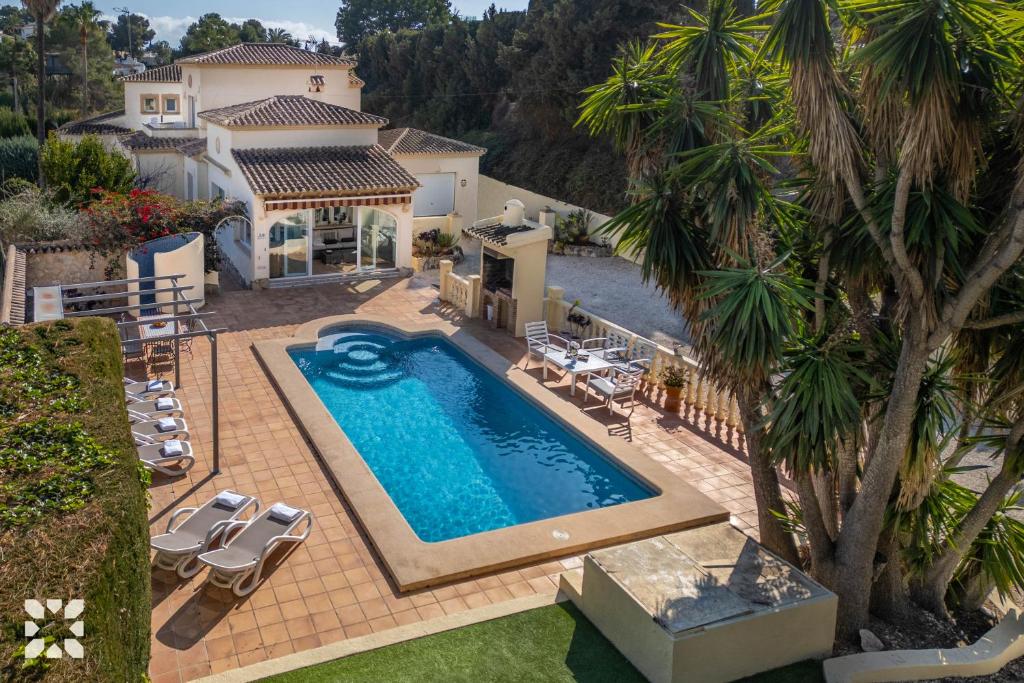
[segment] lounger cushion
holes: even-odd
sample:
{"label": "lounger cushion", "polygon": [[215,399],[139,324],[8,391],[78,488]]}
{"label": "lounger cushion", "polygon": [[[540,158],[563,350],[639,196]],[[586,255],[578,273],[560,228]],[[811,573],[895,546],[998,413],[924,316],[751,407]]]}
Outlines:
{"label": "lounger cushion", "polygon": [[147,390],[152,391],[162,391],[165,387],[164,380],[158,380],[150,380],[147,384]]}
{"label": "lounger cushion", "polygon": [[282,503],[275,503],[270,509],[269,516],[274,519],[284,522],[290,522],[295,520],[298,516],[302,514],[302,510],[297,509],[286,505]]}
{"label": "lounger cushion", "polygon": [[161,450],[163,455],[166,457],[173,457],[182,455],[184,452],[184,448],[181,441],[177,439],[174,439],[164,442]]}
{"label": "lounger cushion", "polygon": [[235,509],[245,501],[246,497],[230,491],[222,491],[215,497],[218,504],[234,509]]}
{"label": "lounger cushion", "polygon": [[156,400],[155,405],[156,409],[162,411],[173,410],[175,407],[175,403],[173,399],[164,397]]}
{"label": "lounger cushion", "polygon": [[158,432],[166,432],[175,431],[177,428],[177,424],[174,419],[165,417],[158,420],[156,426]]}

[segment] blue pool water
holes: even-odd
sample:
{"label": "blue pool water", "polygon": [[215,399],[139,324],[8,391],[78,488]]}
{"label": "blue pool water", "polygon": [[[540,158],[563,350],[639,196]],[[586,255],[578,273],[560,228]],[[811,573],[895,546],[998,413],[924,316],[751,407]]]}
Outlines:
{"label": "blue pool water", "polygon": [[406,339],[366,329],[345,328],[343,333],[322,338],[319,349],[291,350],[292,358],[420,539],[432,543],[523,523],[653,497],[652,492],[518,394],[502,380],[482,368],[447,340],[437,337]]}

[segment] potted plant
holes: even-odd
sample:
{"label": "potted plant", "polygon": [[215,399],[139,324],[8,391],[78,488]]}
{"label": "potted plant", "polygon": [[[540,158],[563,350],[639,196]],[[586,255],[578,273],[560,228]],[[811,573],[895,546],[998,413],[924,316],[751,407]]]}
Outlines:
{"label": "potted plant", "polygon": [[681,405],[681,395],[683,387],[685,387],[687,380],[686,372],[680,367],[676,366],[670,366],[661,371],[661,381],[665,388],[666,394],[664,408],[666,412],[675,413],[679,412]]}

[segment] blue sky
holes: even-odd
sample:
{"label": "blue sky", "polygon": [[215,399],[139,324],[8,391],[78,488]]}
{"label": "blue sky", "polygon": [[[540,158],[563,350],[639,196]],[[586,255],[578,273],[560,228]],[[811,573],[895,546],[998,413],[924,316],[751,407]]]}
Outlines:
{"label": "blue sky", "polygon": [[[312,34],[318,39],[325,37],[332,42],[337,42],[333,23],[339,3],[328,0],[220,0],[214,3],[202,0],[179,0],[170,4],[165,0],[100,0],[94,3],[109,18],[116,13],[114,8],[126,7],[135,13],[147,16],[153,29],[157,31],[157,40],[164,39],[176,46],[182,34],[197,17],[207,12],[216,12],[233,21],[254,18],[260,19],[266,26],[284,28],[300,39]],[[492,0],[453,0],[452,6],[465,16],[478,16],[491,4]],[[493,0],[499,8],[514,9],[525,9],[529,0]]]}

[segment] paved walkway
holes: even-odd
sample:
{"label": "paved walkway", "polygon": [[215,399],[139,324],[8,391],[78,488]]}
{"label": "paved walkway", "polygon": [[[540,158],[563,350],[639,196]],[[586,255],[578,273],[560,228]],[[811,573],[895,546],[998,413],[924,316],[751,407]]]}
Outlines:
{"label": "paved walkway", "polygon": [[[162,533],[173,509],[197,505],[226,487],[257,495],[266,505],[279,500],[312,511],[317,521],[306,543],[273,556],[265,581],[246,599],[236,599],[226,590],[201,586],[205,573],[187,583],[164,571],[154,571],[151,676],[154,683],[183,681],[355,637],[530,595],[555,595],[559,573],[581,565],[580,557],[564,558],[428,590],[398,594],[354,516],[296,426],[249,346],[254,340],[290,336],[298,324],[329,315],[364,312],[413,321],[452,317],[438,305],[435,288],[421,278],[279,290],[226,292],[207,301],[212,323],[229,329],[220,340],[222,473],[211,475],[210,365],[209,344],[197,338],[192,359],[185,355],[180,396],[186,409],[198,463],[185,477],[170,478],[156,475],[152,486],[151,533]],[[627,421],[620,416],[607,419],[604,410],[580,413],[580,419],[598,419],[613,434],[632,440],[644,453],[731,510],[738,526],[752,533],[756,515],[748,468],[726,435],[715,438],[687,419],[662,413],[646,400]],[[466,329],[516,362],[522,355],[522,342],[472,321]],[[550,382],[553,391],[568,401],[568,385]]]}
{"label": "paved walkway", "polygon": [[[579,300],[583,308],[669,348],[679,345],[689,346],[689,339],[686,323],[678,312],[672,310],[667,301],[654,287],[643,284],[640,266],[620,257],[594,258],[548,255],[546,270],[546,283],[564,288],[566,301]],[[463,237],[461,244],[466,254],[466,259],[455,266],[454,271],[461,275],[479,273],[479,241]],[[417,276],[435,285],[439,282],[439,271],[433,270]]]}

